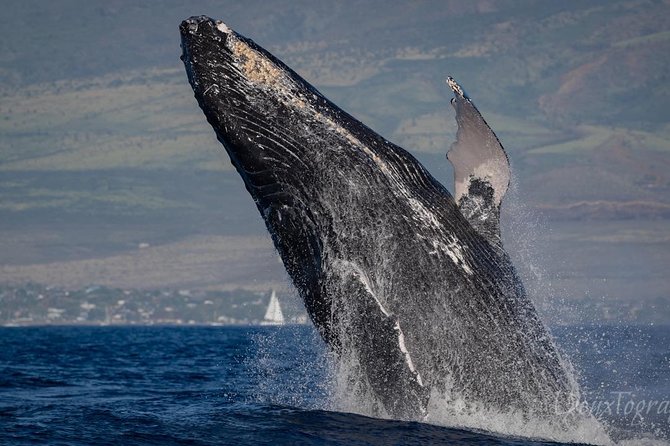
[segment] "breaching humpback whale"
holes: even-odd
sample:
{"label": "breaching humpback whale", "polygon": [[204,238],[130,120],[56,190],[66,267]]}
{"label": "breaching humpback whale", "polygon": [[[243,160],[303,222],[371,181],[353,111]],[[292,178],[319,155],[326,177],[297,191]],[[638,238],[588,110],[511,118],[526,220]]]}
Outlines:
{"label": "breaching humpback whale", "polygon": [[500,235],[500,207],[510,179],[508,158],[500,142],[458,83],[448,77],[458,124],[457,140],[447,154],[456,174],[454,197],[410,153],[390,142],[336,106],[272,54],[220,22],[203,16],[190,18],[181,23],[182,59],[196,99],[244,182],[264,220],[276,248],[318,331],[351,373],[351,392],[372,401],[375,415],[406,419],[426,419],[438,394],[451,411],[513,414],[526,421],[540,419],[563,428],[572,428],[581,421],[573,409],[580,394],[572,374],[538,316],[503,246]]}

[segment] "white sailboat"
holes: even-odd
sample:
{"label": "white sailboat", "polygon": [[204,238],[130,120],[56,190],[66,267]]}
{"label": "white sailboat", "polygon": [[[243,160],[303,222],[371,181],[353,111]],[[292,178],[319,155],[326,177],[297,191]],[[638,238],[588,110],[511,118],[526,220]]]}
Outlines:
{"label": "white sailboat", "polygon": [[274,290],[272,290],[270,301],[263,320],[261,321],[261,325],[283,325],[285,322],[284,318],[279,301]]}

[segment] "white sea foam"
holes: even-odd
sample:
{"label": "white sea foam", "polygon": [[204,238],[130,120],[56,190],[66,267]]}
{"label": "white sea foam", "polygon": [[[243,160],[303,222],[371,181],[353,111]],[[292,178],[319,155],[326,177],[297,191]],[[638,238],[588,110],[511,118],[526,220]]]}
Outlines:
{"label": "white sea foam", "polygon": [[497,433],[504,435],[562,442],[573,442],[600,445],[611,445],[612,443],[602,425],[593,418],[585,418],[576,423],[572,420],[566,420],[558,414],[553,418],[534,417],[524,413],[512,412],[507,413],[492,411],[484,407],[473,408],[473,401],[465,401],[457,396],[444,393],[433,392],[430,400],[426,422],[433,424],[450,427],[458,427]]}

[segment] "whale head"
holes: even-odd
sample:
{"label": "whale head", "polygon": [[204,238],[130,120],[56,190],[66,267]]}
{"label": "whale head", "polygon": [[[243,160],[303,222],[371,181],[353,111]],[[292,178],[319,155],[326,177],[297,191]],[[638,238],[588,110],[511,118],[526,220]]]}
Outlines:
{"label": "whale head", "polygon": [[[335,184],[323,182],[323,170],[328,164],[323,161],[326,144],[321,144],[319,138],[324,136],[323,125],[329,102],[315,89],[275,57],[249,39],[237,33],[220,21],[198,15],[183,21],[180,26],[182,55],[188,78],[200,107],[226,150],[262,216],[291,279],[302,291],[307,309],[315,320],[324,321],[318,326],[327,327],[326,318],[330,317],[328,306],[318,295],[318,283],[321,270],[322,235],[326,216],[318,197],[329,195],[327,189]],[[328,338],[328,329],[321,332]]]}
{"label": "whale head", "polygon": [[252,57],[259,61],[257,65],[266,67],[269,72],[273,64],[254,44],[236,33],[220,21],[216,21],[204,16],[198,16],[184,20],[180,26],[182,54],[181,59],[184,63],[189,81],[199,104],[216,133],[219,140],[223,143],[231,157],[233,163],[248,184],[248,175],[261,170],[268,170],[262,167],[266,162],[260,146],[251,142],[254,127],[263,125],[263,111],[254,105],[259,104],[262,98],[257,80],[262,76],[251,64]]}
{"label": "whale head", "polygon": [[188,77],[199,104],[230,156],[232,162],[243,178],[254,199],[262,199],[263,193],[257,188],[267,186],[280,171],[293,172],[298,169],[303,172],[312,171],[318,161],[306,145],[296,143],[291,132],[282,130],[300,119],[297,115],[311,113],[314,117],[317,104],[327,101],[320,93],[275,57],[251,40],[235,32],[221,21],[198,15],[183,21],[180,26],[182,53],[181,58],[185,65]]}

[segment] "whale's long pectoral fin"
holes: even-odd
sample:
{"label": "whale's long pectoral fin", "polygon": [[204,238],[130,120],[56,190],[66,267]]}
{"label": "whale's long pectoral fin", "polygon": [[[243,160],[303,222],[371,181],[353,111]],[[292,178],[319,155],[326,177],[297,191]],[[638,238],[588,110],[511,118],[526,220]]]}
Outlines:
{"label": "whale's long pectoral fin", "polygon": [[510,176],[509,160],[499,140],[460,85],[453,78],[447,77],[447,83],[454,93],[451,102],[456,111],[456,120],[458,125],[457,138],[446,155],[454,168],[455,198],[463,215],[477,231],[495,246],[500,245],[500,204],[509,186]]}

